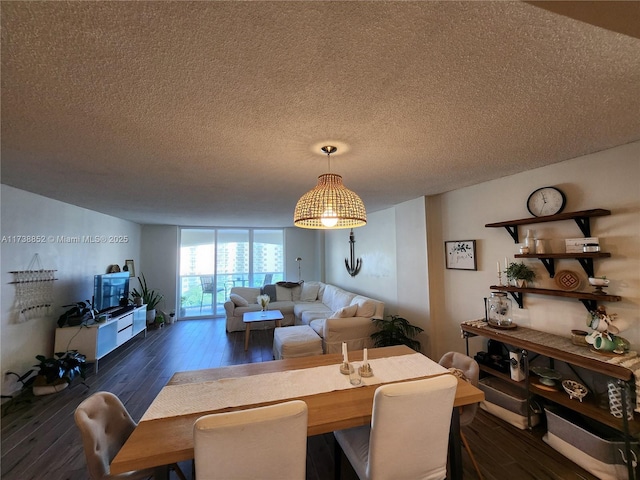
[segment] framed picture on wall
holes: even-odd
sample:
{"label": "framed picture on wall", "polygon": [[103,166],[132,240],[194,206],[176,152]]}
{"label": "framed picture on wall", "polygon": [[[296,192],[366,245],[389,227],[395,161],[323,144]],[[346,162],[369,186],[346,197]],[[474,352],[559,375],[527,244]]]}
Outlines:
{"label": "framed picture on wall", "polygon": [[134,260],[132,259],[130,260],[126,260],[125,263],[125,271],[128,271],[130,277],[135,277],[135,273]]}
{"label": "framed picture on wall", "polygon": [[476,240],[464,240],[460,241],[445,241],[446,269],[472,270],[477,270],[476,254],[475,250],[476,244]]}

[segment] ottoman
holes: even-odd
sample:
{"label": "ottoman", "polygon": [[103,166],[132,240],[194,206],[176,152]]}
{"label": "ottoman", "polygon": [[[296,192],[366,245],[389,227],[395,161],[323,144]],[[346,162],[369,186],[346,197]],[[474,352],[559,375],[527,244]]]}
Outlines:
{"label": "ottoman", "polygon": [[273,355],[276,360],[287,358],[310,356],[323,354],[321,337],[317,335],[315,331],[307,325],[301,325],[299,326],[292,326],[275,328],[274,332]]}

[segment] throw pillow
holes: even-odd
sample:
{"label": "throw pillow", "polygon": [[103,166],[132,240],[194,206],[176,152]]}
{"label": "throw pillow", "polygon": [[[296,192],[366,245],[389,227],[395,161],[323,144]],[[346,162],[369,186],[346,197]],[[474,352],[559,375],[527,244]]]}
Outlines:
{"label": "throw pillow", "polygon": [[353,302],[357,307],[357,312],[355,316],[362,317],[371,318],[375,314],[376,308],[375,304],[372,300],[359,297],[356,297]]}
{"label": "throw pillow", "polygon": [[268,284],[263,287],[263,293],[269,296],[270,297],[270,301],[274,302],[277,301],[277,297],[276,286],[272,284]]}
{"label": "throw pillow", "polygon": [[232,293],[229,297],[232,302],[233,302],[235,306],[240,307],[245,307],[249,305],[246,299],[245,299],[239,295],[238,294]]}
{"label": "throw pillow", "polygon": [[313,302],[317,300],[320,287],[321,286],[317,284],[305,283],[302,286],[301,301],[308,302]]}
{"label": "throw pillow", "polygon": [[281,286],[277,284],[275,288],[276,290],[277,301],[292,301],[292,290],[289,288]]}
{"label": "throw pillow", "polygon": [[357,311],[357,305],[351,305],[349,306],[343,307],[335,312],[332,317],[335,318],[347,318],[354,317]]}

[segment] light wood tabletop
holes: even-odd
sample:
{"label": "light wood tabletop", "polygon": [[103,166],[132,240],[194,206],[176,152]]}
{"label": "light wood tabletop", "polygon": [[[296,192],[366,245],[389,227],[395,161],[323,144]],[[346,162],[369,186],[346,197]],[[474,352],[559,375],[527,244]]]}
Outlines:
{"label": "light wood tabletop", "polygon": [[[111,473],[116,474],[151,467],[155,467],[192,459],[194,455],[193,442],[193,425],[198,418],[206,414],[251,408],[281,401],[261,403],[159,419],[141,421],[112,462]],[[308,405],[308,435],[312,436],[370,423],[374,393],[379,384],[298,397]],[[183,372],[175,373],[167,385],[178,385],[292,370],[309,368],[334,364],[339,365],[342,360],[341,354],[322,355]],[[484,400],[483,392],[466,381],[459,380],[454,406],[468,405]],[[374,359],[416,353],[405,346],[368,349],[368,359]],[[455,445],[450,445],[450,454],[458,458],[450,460],[458,463],[460,454],[458,417],[456,408],[451,429]],[[350,360],[361,362],[363,351],[348,352]],[[451,468],[457,469],[458,465]]]}

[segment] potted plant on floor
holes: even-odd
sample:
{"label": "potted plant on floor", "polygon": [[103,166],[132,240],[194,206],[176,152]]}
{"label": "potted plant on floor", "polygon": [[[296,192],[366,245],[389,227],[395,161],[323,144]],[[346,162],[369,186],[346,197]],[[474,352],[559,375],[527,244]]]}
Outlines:
{"label": "potted plant on floor", "polygon": [[516,287],[522,288],[526,287],[528,282],[532,282],[536,277],[535,272],[529,267],[522,262],[518,263],[513,262],[508,265],[506,270],[506,274],[508,279],[514,282]]}
{"label": "potted plant on floor", "polygon": [[163,297],[163,295],[156,291],[148,287],[144,274],[140,274],[142,278],[138,277],[138,280],[140,284],[140,291],[134,288],[131,294],[132,298],[141,297],[143,302],[147,307],[147,312],[146,316],[147,320],[147,324],[154,324],[156,317],[156,307]]}
{"label": "potted plant on floor", "polygon": [[[17,376],[19,381],[22,385],[22,390],[31,388],[34,395],[39,396],[58,392],[67,388],[74,378],[80,376],[83,380],[83,385],[86,377],[86,359],[85,355],[81,354],[76,350],[71,350],[64,352],[56,352],[53,357],[48,358],[43,355],[37,355],[36,359],[40,362],[33,367],[38,367],[37,372],[34,368],[22,375],[12,372],[7,372],[8,374]],[[36,371],[36,375],[31,375]]]}
{"label": "potted plant on floor", "polygon": [[408,320],[397,315],[391,315],[386,319],[378,319],[374,318],[373,321],[379,330],[371,334],[371,337],[374,342],[375,347],[381,347],[397,345],[405,345],[420,353],[421,346],[420,342],[414,338],[419,334],[425,330],[421,328],[410,324]]}

